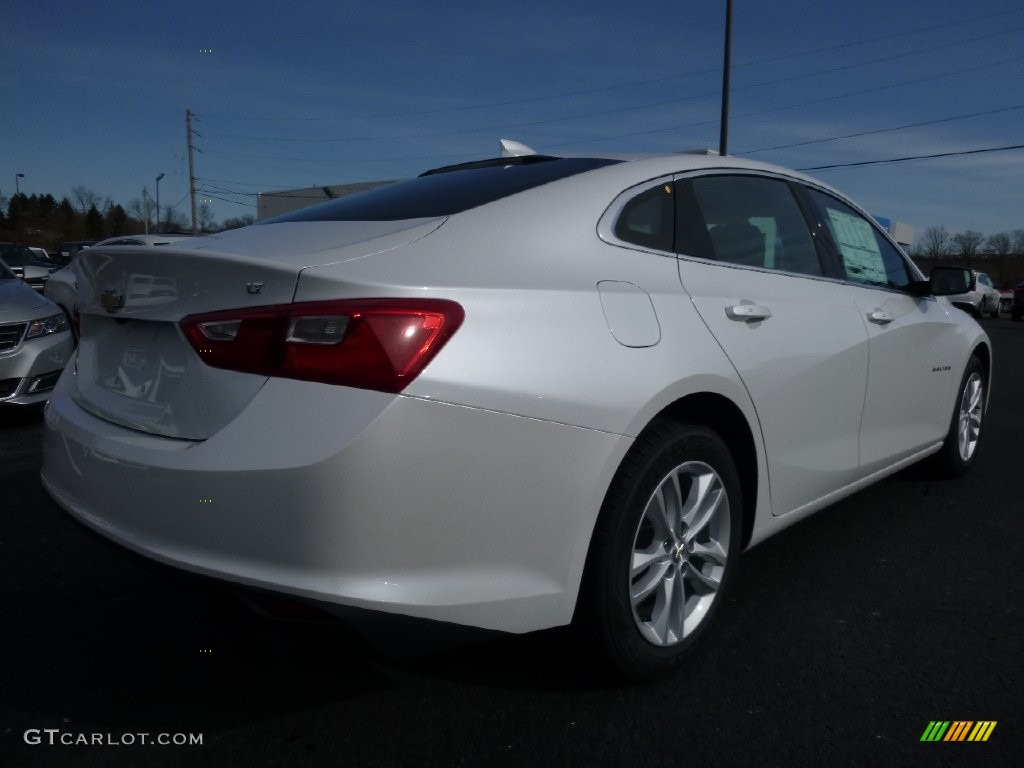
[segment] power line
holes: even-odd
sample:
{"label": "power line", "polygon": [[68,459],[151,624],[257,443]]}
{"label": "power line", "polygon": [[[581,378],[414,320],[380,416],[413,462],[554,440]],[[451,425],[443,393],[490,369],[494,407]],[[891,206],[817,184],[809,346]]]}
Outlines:
{"label": "power line", "polygon": [[880,164],[895,163],[917,160],[961,156],[1024,149],[1024,144],[987,148],[921,155],[896,158],[827,165],[802,168],[795,170],[806,171],[818,171],[822,170],[864,166]]}
{"label": "power line", "polygon": [[[732,116],[732,120],[757,116],[799,107],[814,105],[831,101],[879,92],[935,80],[1023,60],[1024,56],[1017,56],[986,64],[980,65],[914,79],[901,81],[871,88],[823,97],[816,99],[779,106]],[[717,118],[697,122],[641,131],[563,142],[558,146],[565,146],[668,132],[711,124],[717,124]]]}
{"label": "power line", "polygon": [[735,155],[747,155],[761,152],[792,148],[858,137],[902,130],[912,128],[940,124],[982,116],[987,116],[1017,110],[1024,109],[1024,104],[986,111],[906,124],[897,126],[864,131],[826,138],[803,141],[790,144],[767,147],[735,153]]}
{"label": "power line", "polygon": [[252,202],[242,202],[221,197],[211,193],[207,192],[202,193],[206,195],[211,198],[219,200],[224,202],[247,207],[252,207],[256,204]]}
{"label": "power line", "polygon": [[[614,85],[562,92],[557,94],[520,99],[486,102],[462,106],[364,115],[354,118],[350,115],[339,117],[295,117],[237,116],[218,114],[205,114],[210,119],[280,122],[332,122],[356,119],[375,119],[419,116],[525,104],[604,92],[625,88],[662,83],[702,75],[719,73],[719,66],[670,76],[626,82]],[[817,48],[735,64],[732,69],[745,68],[822,53],[826,53],[867,44],[886,41],[945,28],[961,26],[965,24],[1024,12],[1024,7],[1011,10],[996,12],[861,40]]]}
{"label": "power line", "polygon": [[[448,131],[390,136],[372,135],[324,138],[242,135],[227,133],[208,132],[208,136],[238,140],[315,144],[332,144],[427,138],[435,138],[457,135],[532,127],[562,122],[587,119],[679,104],[704,98],[717,97],[722,92],[717,89],[709,91],[671,99],[635,104],[625,107],[546,118],[524,122],[471,128],[460,131]],[[983,35],[949,44],[936,45],[859,62],[835,66],[791,76],[758,82],[732,88],[733,93],[774,85],[896,60],[948,48],[952,45],[966,44],[1017,32],[1024,28],[1024,26]]]}

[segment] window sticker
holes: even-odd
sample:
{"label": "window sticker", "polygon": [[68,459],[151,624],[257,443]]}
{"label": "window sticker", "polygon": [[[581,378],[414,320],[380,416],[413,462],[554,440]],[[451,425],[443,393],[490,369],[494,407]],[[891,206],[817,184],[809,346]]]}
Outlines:
{"label": "window sticker", "polygon": [[850,278],[858,281],[881,285],[888,285],[888,279],[884,261],[873,230],[870,224],[861,218],[828,207],[828,213],[833,233],[841,251],[846,270]]}

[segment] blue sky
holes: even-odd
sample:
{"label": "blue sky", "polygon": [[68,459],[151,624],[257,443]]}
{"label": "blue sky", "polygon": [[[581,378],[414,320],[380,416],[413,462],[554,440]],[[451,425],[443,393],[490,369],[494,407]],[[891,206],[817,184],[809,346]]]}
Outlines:
{"label": "blue sky", "polygon": [[[161,202],[189,210],[185,110],[196,114],[196,174],[217,220],[254,212],[257,191],[410,176],[432,166],[496,155],[498,137],[510,137],[549,153],[673,151],[718,145],[724,2],[536,0],[496,3],[487,0],[342,2],[120,2],[6,0],[0,8],[0,61],[5,119],[0,122],[0,193],[12,195],[18,172],[22,191],[63,195],[79,184],[127,205],[162,172]],[[931,0],[824,2],[820,0],[734,1],[730,152],[798,169],[1024,144],[1024,3],[998,0],[968,3]],[[811,171],[876,213],[922,229],[932,224],[991,233],[1024,228],[1024,149],[925,160]]]}

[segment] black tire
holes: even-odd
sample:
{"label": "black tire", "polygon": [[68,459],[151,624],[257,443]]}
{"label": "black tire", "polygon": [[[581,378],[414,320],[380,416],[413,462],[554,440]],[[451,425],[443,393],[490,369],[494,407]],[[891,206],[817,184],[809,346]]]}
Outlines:
{"label": "black tire", "polygon": [[[981,438],[988,388],[987,373],[978,356],[972,356],[966,367],[958,389],[948,431],[942,447],[933,458],[933,469],[942,477],[957,477],[963,475],[973,464],[976,459]],[[966,431],[962,441],[961,430]]]}
{"label": "black tire", "polygon": [[[742,534],[742,502],[738,472],[727,446],[716,433],[703,426],[657,420],[640,435],[615,475],[597,522],[582,587],[576,625],[587,645],[622,678],[634,681],[648,680],[672,670],[706,630],[725,599],[736,570]],[[686,505],[695,498],[687,492],[698,482],[705,484],[704,505]],[[667,530],[672,514],[662,514],[667,506],[680,513],[674,530]],[[641,557],[646,564],[634,568],[634,555]],[[691,527],[685,523],[688,510],[693,512],[689,522],[698,524]],[[684,619],[692,616],[695,611],[692,627]],[[708,515],[697,514],[704,509],[712,510]]]}

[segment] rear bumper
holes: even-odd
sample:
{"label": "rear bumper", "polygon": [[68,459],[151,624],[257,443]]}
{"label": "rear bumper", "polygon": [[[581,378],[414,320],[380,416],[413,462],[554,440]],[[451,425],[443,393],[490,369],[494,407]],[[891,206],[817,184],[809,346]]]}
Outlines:
{"label": "rear bumper", "polygon": [[46,410],[43,484],[63,509],[108,538],[150,558],[194,572],[317,600],[519,633],[570,621],[594,522],[610,479],[632,439],[603,432],[425,400],[272,379],[237,421],[207,441],[193,442],[148,436],[104,422],[81,409],[60,385]]}

